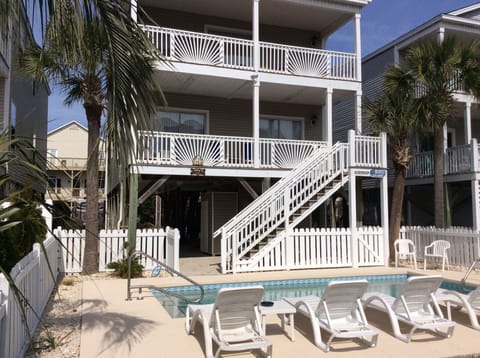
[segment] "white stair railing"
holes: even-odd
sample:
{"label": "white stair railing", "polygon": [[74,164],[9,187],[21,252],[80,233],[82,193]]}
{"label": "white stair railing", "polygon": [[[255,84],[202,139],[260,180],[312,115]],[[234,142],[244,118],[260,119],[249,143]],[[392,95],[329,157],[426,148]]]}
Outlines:
{"label": "white stair railing", "polygon": [[223,273],[234,271],[239,260],[252,248],[265,238],[274,230],[282,224],[289,225],[290,217],[335,178],[344,173],[348,167],[346,158],[349,147],[345,144],[338,143],[328,149],[318,149],[311,156],[244,209],[236,216],[215,232],[214,236],[221,234],[222,258],[222,269]]}

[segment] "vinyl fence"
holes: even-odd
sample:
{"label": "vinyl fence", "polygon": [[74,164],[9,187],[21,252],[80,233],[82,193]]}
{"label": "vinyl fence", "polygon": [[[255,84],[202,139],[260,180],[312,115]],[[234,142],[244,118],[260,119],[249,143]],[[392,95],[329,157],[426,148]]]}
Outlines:
{"label": "vinyl fence", "polygon": [[[15,291],[4,276],[0,273],[0,358],[20,357],[24,355],[28,347],[29,334],[33,334],[38,325],[43,311],[48,301],[55,284],[58,273],[58,241],[51,237],[44,241],[43,247],[36,243],[32,251],[14,266],[10,274],[12,279],[19,291]],[[25,317],[21,314],[25,311]]]}
{"label": "vinyl fence", "polygon": [[480,232],[470,228],[456,227],[444,229],[440,229],[432,227],[402,227],[400,231],[400,239],[411,239],[415,244],[417,258],[423,259],[425,246],[429,245],[436,240],[445,240],[451,243],[451,247],[448,251],[448,257],[451,265],[464,266],[468,267],[474,260],[480,257]]}
{"label": "vinyl fence", "polygon": [[[150,229],[142,230],[138,229],[136,232],[137,243],[136,250],[140,250],[179,271],[179,245],[180,235],[178,229],[174,229],[167,227],[165,230],[161,229]],[[58,227],[54,232],[56,236],[60,239],[63,246],[61,258],[61,271],[67,273],[78,273],[82,271],[84,258],[85,234],[85,230],[64,230]],[[125,243],[128,242],[128,230],[124,229],[117,230],[101,230],[99,234],[99,271],[103,272],[108,271],[108,264],[125,257]],[[151,260],[146,258],[140,258],[140,263],[148,270],[158,265]]]}
{"label": "vinyl fence", "polygon": [[[82,272],[85,231],[70,231],[59,228],[53,231],[56,237],[50,236],[43,242],[43,246],[35,244],[32,251],[15,265],[10,274],[18,291],[14,290],[4,275],[0,273],[0,358],[14,358],[23,357],[28,347],[29,341],[29,335],[34,333],[39,323],[44,309],[54,288],[57,277],[60,272],[69,273]],[[179,243],[180,235],[178,230],[166,227],[166,230],[159,229],[137,230],[137,250],[141,250],[162,262],[179,270]],[[124,257],[124,244],[127,240],[127,230],[101,230],[100,235],[99,249],[100,253],[100,271],[106,271],[108,263]],[[147,270],[152,268],[157,264],[144,258],[141,262]]]}

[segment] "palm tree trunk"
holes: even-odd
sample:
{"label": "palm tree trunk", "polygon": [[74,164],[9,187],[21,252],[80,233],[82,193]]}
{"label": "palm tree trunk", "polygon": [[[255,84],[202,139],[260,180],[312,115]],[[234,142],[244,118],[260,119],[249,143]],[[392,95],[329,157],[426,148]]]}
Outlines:
{"label": "palm tree trunk", "polygon": [[85,219],[86,236],[85,243],[85,253],[83,267],[83,274],[90,274],[98,272],[99,267],[98,234],[99,223],[98,216],[98,165],[99,149],[100,131],[101,115],[103,107],[92,105],[84,105],[88,122],[88,151],[89,155],[88,159],[87,168],[86,199],[87,203]]}
{"label": "palm tree trunk", "polygon": [[445,228],[445,209],[444,186],[444,143],[443,126],[437,125],[434,129],[434,197],[435,219],[435,226],[438,228]]}
{"label": "palm tree trunk", "polygon": [[394,242],[399,238],[399,234],[401,223],[404,196],[405,186],[405,181],[406,171],[405,167],[394,163],[395,171],[394,187],[393,187],[391,207],[390,219],[389,242],[390,254],[390,258],[393,258],[395,255]]}

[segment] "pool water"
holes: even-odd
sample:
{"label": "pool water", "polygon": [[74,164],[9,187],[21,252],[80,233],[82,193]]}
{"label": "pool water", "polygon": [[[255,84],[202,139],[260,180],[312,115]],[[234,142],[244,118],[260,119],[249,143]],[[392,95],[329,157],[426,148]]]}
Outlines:
{"label": "pool water", "polygon": [[[373,276],[365,276],[303,279],[263,281],[235,283],[228,283],[203,285],[204,291],[204,299],[199,303],[203,304],[214,303],[218,289],[225,287],[242,287],[255,285],[259,285],[263,286],[265,291],[263,300],[268,301],[280,300],[284,297],[300,297],[310,295],[314,295],[321,296],[323,291],[330,281],[334,280],[338,281],[366,279],[369,282],[367,291],[372,292],[381,292],[397,297],[400,288],[408,277],[407,275],[377,275]],[[157,298],[173,319],[174,318],[185,317],[185,313],[188,303],[184,300],[162,293],[156,290],[152,290],[153,295]],[[177,287],[168,288],[169,291],[186,296],[192,300],[197,299],[201,293],[197,286],[181,286]],[[454,283],[445,281],[442,285],[443,288],[459,290],[459,285]]]}

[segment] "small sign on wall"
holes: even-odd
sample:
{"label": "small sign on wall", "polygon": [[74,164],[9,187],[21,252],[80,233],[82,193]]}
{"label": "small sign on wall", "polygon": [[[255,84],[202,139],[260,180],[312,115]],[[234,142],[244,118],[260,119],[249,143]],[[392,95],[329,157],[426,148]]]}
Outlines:
{"label": "small sign on wall", "polygon": [[357,169],[353,170],[353,174],[359,176],[363,176],[375,178],[383,178],[386,174],[386,169],[382,169],[374,168],[372,169]]}

